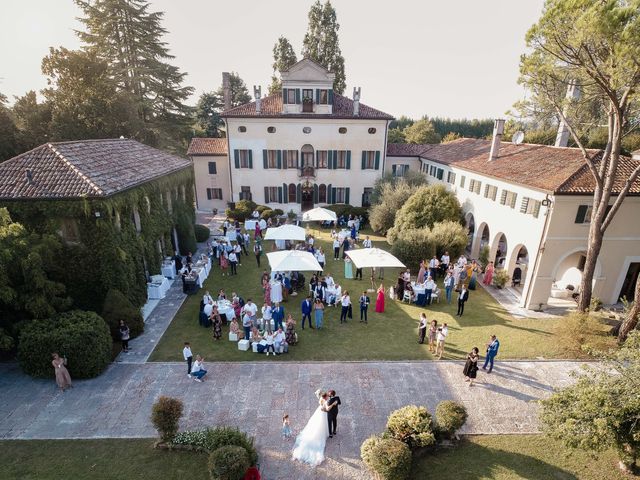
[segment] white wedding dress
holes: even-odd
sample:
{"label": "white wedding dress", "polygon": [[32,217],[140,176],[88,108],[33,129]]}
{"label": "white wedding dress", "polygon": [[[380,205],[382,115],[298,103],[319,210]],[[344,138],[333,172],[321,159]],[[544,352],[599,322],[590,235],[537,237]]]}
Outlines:
{"label": "white wedding dress", "polygon": [[327,416],[327,404],[325,400],[321,400],[319,406],[309,420],[307,424],[297,437],[293,451],[293,458],[314,466],[321,464],[324,459],[324,453],[326,441],[329,435]]}

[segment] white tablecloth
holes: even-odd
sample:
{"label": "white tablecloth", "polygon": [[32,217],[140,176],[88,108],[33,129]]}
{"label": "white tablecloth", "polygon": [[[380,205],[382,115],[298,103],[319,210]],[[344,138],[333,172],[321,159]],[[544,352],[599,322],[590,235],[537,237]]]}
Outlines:
{"label": "white tablecloth", "polygon": [[170,287],[170,283],[165,277],[161,283],[147,283],[148,289],[148,299],[160,299],[164,298],[166,294]]}
{"label": "white tablecloth", "polygon": [[167,261],[163,261],[162,268],[161,266],[161,271],[162,275],[168,278],[174,278],[176,274],[175,267],[175,261],[171,259],[170,263]]}
{"label": "white tablecloth", "polygon": [[211,259],[207,257],[206,260],[200,260],[193,266],[196,268],[203,268],[205,271],[205,279],[207,278],[211,270]]}
{"label": "white tablecloth", "polygon": [[424,287],[418,286],[415,285],[415,282],[412,282],[412,286],[414,291],[416,295],[423,294],[425,294],[426,290]]}
{"label": "white tablecloth", "polygon": [[343,242],[345,238],[350,237],[351,232],[349,231],[351,230],[341,230],[341,231],[337,233],[338,237],[338,239],[341,243]]}
{"label": "white tablecloth", "polygon": [[201,268],[194,268],[193,271],[196,272],[197,276],[197,282],[198,284],[201,289],[207,277],[207,275],[206,271],[204,267],[199,267]]}
{"label": "white tablecloth", "polygon": [[221,314],[225,314],[228,321],[231,321],[234,317],[235,319],[235,313],[233,308],[230,303],[226,302],[214,302],[214,304],[217,304],[218,308],[218,312]]}
{"label": "white tablecloth", "polygon": [[253,231],[255,230],[255,226],[258,222],[258,220],[245,220],[244,226],[245,230],[249,231]]}

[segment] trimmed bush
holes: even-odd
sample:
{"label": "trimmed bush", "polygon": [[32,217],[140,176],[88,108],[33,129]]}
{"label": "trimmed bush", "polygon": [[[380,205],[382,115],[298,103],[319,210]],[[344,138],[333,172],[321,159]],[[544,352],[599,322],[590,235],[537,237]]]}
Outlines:
{"label": "trimmed bush", "polygon": [[199,224],[195,224],[194,229],[196,241],[199,243],[206,242],[209,238],[211,234],[209,227]]}
{"label": "trimmed bush", "polygon": [[270,210],[270,207],[263,205],[258,205],[256,208],[257,211],[261,214],[266,210]]}
{"label": "trimmed bush", "polygon": [[377,436],[373,436],[368,439],[362,444],[361,451],[361,456],[366,466],[373,471],[383,480],[404,480],[408,478],[411,469],[412,457],[411,451],[406,444],[398,440],[391,438],[381,438]]}
{"label": "trimmed bush", "polygon": [[399,231],[427,227],[431,228],[437,223],[447,221],[445,220],[456,221],[461,217],[462,211],[458,200],[454,193],[450,191],[443,185],[429,185],[418,188],[403,205],[397,213],[394,224],[394,229]]}
{"label": "trimmed bush", "polygon": [[452,401],[442,401],[437,405],[435,413],[437,427],[442,432],[448,435],[452,435],[465,424],[468,415],[466,409],[462,404]]}
{"label": "trimmed bush", "polygon": [[393,233],[394,229],[389,232],[388,241],[393,239],[393,243],[390,250],[392,254],[402,261],[402,262],[414,271],[422,260],[429,260],[435,253],[435,247],[431,239],[429,229],[412,229],[401,232],[397,238]]}
{"label": "trimmed bush", "polygon": [[431,230],[431,240],[435,246],[437,254],[441,255],[447,250],[451,258],[457,258],[464,250],[468,242],[468,228],[457,222],[448,220],[441,222],[435,223]]}
{"label": "trimmed bush", "polygon": [[432,417],[425,407],[412,405],[408,405],[392,412],[387,421],[387,432],[388,436],[405,443],[412,449],[431,446],[435,444],[435,437],[433,431]]}
{"label": "trimmed bush", "polygon": [[124,320],[129,327],[130,331],[130,338],[135,338],[143,332],[144,328],[144,321],[141,313],[139,309],[135,308],[123,293],[116,289],[110,289],[107,294],[102,312],[102,317],[109,327],[111,335],[114,340],[120,340],[119,324],[120,320]]}
{"label": "trimmed bush", "polygon": [[170,442],[175,436],[178,431],[179,425],[179,421],[183,412],[183,402],[178,399],[165,396],[160,396],[153,406],[152,411],[151,419],[154,426],[158,432],[163,442]]}
{"label": "trimmed bush", "polygon": [[209,472],[212,480],[241,480],[250,466],[249,457],[246,450],[240,446],[232,445],[227,445],[219,448],[210,454],[208,462]]}
{"label": "trimmed bush", "polygon": [[282,216],[284,215],[284,211],[283,210],[278,208],[273,210],[276,216]]}
{"label": "trimmed bush", "polygon": [[260,217],[265,220],[268,220],[269,218],[273,218],[277,217],[277,214],[273,211],[275,210],[267,209],[262,211]]}
{"label": "trimmed bush", "polygon": [[394,180],[380,185],[379,200],[369,209],[369,218],[370,224],[373,230],[379,233],[384,234],[393,227],[395,220],[396,213],[416,190],[416,186],[410,186],[405,180]]}
{"label": "trimmed bush", "polygon": [[234,445],[242,447],[246,450],[251,465],[257,465],[258,455],[254,445],[253,439],[243,432],[235,428],[227,427],[218,427],[194,431],[180,432],[173,438],[172,443],[182,445],[188,445],[200,447],[210,452],[214,451],[223,446],[228,445]]}
{"label": "trimmed bush", "polygon": [[112,339],[106,323],[97,313],[78,310],[68,312],[59,314],[50,319],[31,321],[21,329],[18,346],[18,359],[24,372],[34,377],[53,378],[55,373],[51,363],[52,359],[51,354],[56,352],[68,359],[68,368],[72,378],[92,378],[101,374],[111,361]]}

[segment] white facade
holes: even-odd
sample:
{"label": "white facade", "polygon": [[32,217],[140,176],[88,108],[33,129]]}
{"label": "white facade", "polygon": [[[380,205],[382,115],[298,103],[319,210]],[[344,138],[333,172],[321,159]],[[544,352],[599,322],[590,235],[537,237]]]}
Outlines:
{"label": "white facade", "polygon": [[195,179],[197,209],[203,211],[211,211],[215,209],[223,211],[231,200],[231,196],[229,176],[229,166],[228,155],[200,155],[192,157]]}

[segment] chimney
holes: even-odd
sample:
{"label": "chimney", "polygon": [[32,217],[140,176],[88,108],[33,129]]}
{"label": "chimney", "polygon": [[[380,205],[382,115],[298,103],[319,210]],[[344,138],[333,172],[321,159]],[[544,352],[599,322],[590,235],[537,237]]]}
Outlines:
{"label": "chimney", "polygon": [[254,90],[254,95],[256,106],[256,113],[259,114],[261,113],[261,86],[257,86],[256,88],[255,84],[253,88]]}
{"label": "chimney", "polygon": [[[559,126],[555,142],[555,147],[567,147],[570,133],[565,122],[561,119]],[[571,81],[567,88],[566,100],[567,99],[569,103],[574,100],[578,100],[581,94],[579,87],[575,83],[575,81]],[[563,115],[566,117],[568,115],[569,111],[568,105],[566,105],[563,111]]]}
{"label": "chimney", "polygon": [[354,87],[353,92],[353,115],[355,116],[359,116],[360,99],[361,93],[361,89],[359,86],[358,88]]}
{"label": "chimney", "polygon": [[25,176],[28,184],[33,184],[33,180],[32,171],[29,169],[25,169]]}
{"label": "chimney", "polygon": [[231,95],[230,76],[229,72],[222,72],[223,83],[222,81],[223,92],[224,108],[225,111],[231,109]]}
{"label": "chimney", "polygon": [[496,119],[495,121],[491,146],[490,155],[489,161],[493,161],[498,157],[501,144],[502,138],[504,130],[505,119]]}

